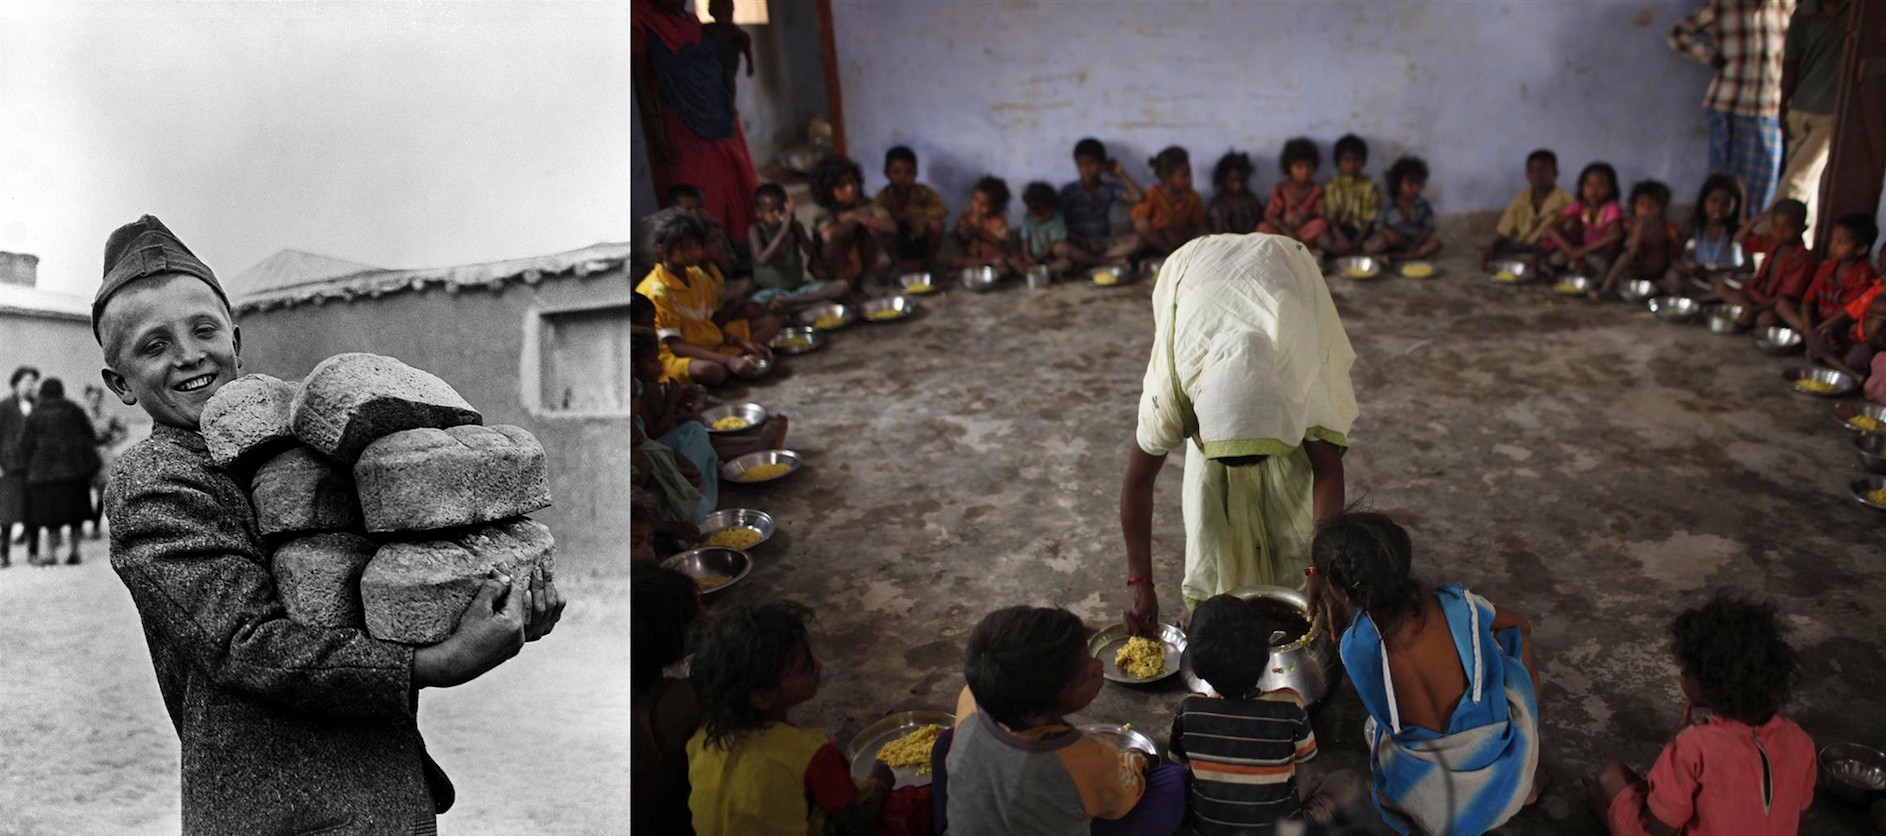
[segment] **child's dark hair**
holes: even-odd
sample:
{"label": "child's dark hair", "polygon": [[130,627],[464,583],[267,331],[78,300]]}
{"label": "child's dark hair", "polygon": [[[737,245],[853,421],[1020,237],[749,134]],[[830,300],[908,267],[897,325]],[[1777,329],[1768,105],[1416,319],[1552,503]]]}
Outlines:
{"label": "child's dark hair", "polygon": [[1012,729],[1027,727],[1029,717],[1053,711],[1063,690],[1077,677],[1087,661],[1085,629],[1079,617],[1064,609],[1017,606],[995,611],[984,617],[970,634],[965,655],[965,678],[979,708]]}
{"label": "child's dark hair", "polygon": [[862,187],[863,173],[858,163],[846,157],[834,155],[820,160],[814,167],[810,174],[810,181],[814,200],[821,206],[829,209],[834,207],[834,192],[848,176]]}
{"label": "child's dark hair", "polygon": [[1194,612],[1188,635],[1188,649],[1195,672],[1224,698],[1243,698],[1251,695],[1269,663],[1269,636],[1263,634],[1254,603],[1227,593],[1207,598]]}
{"label": "child's dark hair", "polygon": [[1657,203],[1660,207],[1667,208],[1671,197],[1671,191],[1668,186],[1654,179],[1641,181],[1635,183],[1629,197],[1629,202],[1634,206],[1639,197],[1649,197]]}
{"label": "child's dark hair", "polygon": [[1073,156],[1077,161],[1084,158],[1091,158],[1098,162],[1104,162],[1107,158],[1107,150],[1105,145],[1098,139],[1091,137],[1086,137],[1076,143],[1073,150]]}
{"label": "child's dark hair", "polygon": [[40,378],[41,374],[40,370],[35,367],[28,365],[23,365],[15,369],[12,373],[9,379],[9,389],[17,387],[22,379],[29,377]]}
{"label": "child's dark hair", "polygon": [[1369,154],[1368,146],[1364,140],[1355,134],[1346,134],[1337,140],[1333,148],[1333,156],[1338,162],[1346,154],[1355,154],[1361,157],[1365,165]]}
{"label": "child's dark hair", "polygon": [[1550,149],[1540,148],[1529,153],[1526,159],[1528,165],[1535,161],[1542,161],[1550,165],[1555,173],[1559,170],[1558,159],[1556,153]]}
{"label": "child's dark hair", "polygon": [[1001,215],[1006,213],[1011,197],[1009,188],[1005,181],[992,175],[981,177],[974,185],[972,191],[986,195],[990,200],[994,214]]}
{"label": "child's dark hair", "polygon": [[1709,708],[1715,713],[1754,727],[1768,721],[1787,701],[1800,672],[1795,650],[1786,642],[1786,629],[1780,622],[1773,601],[1760,602],[1720,592],[1707,603],[1679,614],[1672,624],[1672,648],[1682,672],[1696,681]]}
{"label": "child's dark hair", "polygon": [[1847,229],[1854,239],[1858,248],[1860,257],[1864,259],[1878,239],[1879,229],[1876,222],[1872,216],[1857,213],[1843,216],[1836,220],[1832,226]]}
{"label": "child's dark hair", "polygon": [[1805,204],[1800,200],[1789,198],[1785,198],[1774,202],[1772,209],[1777,216],[1786,217],[1792,220],[1797,228],[1803,228],[1807,221],[1807,210]]}
{"label": "child's dark hair", "polygon": [[1693,231],[1700,233],[1709,224],[1705,206],[1708,196],[1718,190],[1727,191],[1734,203],[1734,207],[1726,224],[1726,235],[1733,237],[1746,218],[1746,195],[1741,179],[1735,173],[1717,172],[1706,177],[1699,192],[1693,208],[1692,223]]}
{"label": "child's dark hair", "polygon": [[1233,173],[1241,173],[1248,179],[1254,171],[1254,166],[1249,155],[1241,152],[1231,151],[1222,156],[1213,169],[1212,181],[1215,189],[1222,191],[1227,177]]}
{"label": "child's dark hair", "polygon": [[658,211],[648,218],[648,239],[658,256],[665,259],[671,251],[690,242],[705,245],[708,233],[705,225],[695,214],[673,207]]}
{"label": "child's dark hair", "polygon": [[762,184],[756,189],[755,196],[756,203],[771,200],[783,206],[787,198],[787,193],[783,186],[777,183],[768,182]]}
{"label": "child's dark hair", "polygon": [[650,298],[639,292],[632,292],[630,315],[631,324],[647,321],[652,321],[656,314],[656,307]]}
{"label": "child's dark hair", "polygon": [[909,163],[914,169],[917,165],[917,158],[914,150],[907,146],[900,145],[891,147],[885,154],[884,165],[887,170],[893,162],[901,161]]}
{"label": "child's dark hair", "polygon": [[1162,181],[1171,176],[1179,170],[1190,166],[1189,153],[1185,148],[1178,146],[1168,146],[1160,151],[1157,155],[1148,160],[1148,165],[1153,171],[1156,178]]}
{"label": "child's dark hair", "polygon": [[703,199],[702,193],[697,187],[690,184],[680,183],[671,186],[667,192],[667,206],[674,206],[683,198]]}
{"label": "child's dark hair", "polygon": [[65,388],[61,379],[56,377],[47,377],[40,383],[38,391],[39,397],[43,400],[55,400],[64,398]]}
{"label": "child's dark hair", "polygon": [[1404,156],[1393,162],[1385,175],[1389,191],[1388,200],[1398,199],[1402,183],[1410,180],[1424,184],[1429,180],[1429,170],[1427,164],[1420,157]]}
{"label": "child's dark hair", "polygon": [[1296,137],[1285,142],[1280,158],[1280,168],[1287,177],[1293,163],[1300,161],[1308,162],[1314,168],[1320,167],[1320,152],[1313,141],[1304,137]]}
{"label": "child's dark hair", "polygon": [[707,745],[727,748],[745,733],[765,726],[768,721],[753,704],[751,696],[776,687],[793,666],[811,653],[807,625],[812,611],[792,602],[773,602],[756,606],[731,608],[698,623],[692,635],[690,677],[700,704]]}
{"label": "child's dark hair", "polygon": [[1041,181],[1033,181],[1026,185],[1022,193],[1022,200],[1025,206],[1030,212],[1043,211],[1054,211],[1058,209],[1058,193],[1051,184]]}
{"label": "child's dark hair", "polygon": [[1412,547],[1407,532],[1387,516],[1377,513],[1353,511],[1340,514],[1324,522],[1318,529],[1312,544],[1312,563],[1329,584],[1340,590],[1357,606],[1367,613],[1385,640],[1394,633],[1404,619],[1419,612],[1425,595],[1422,585],[1411,575]]}
{"label": "child's dark hair", "polygon": [[1614,201],[1619,197],[1620,193],[1616,171],[1611,165],[1605,162],[1593,162],[1582,169],[1577,181],[1577,188],[1582,200],[1583,185],[1590,175],[1595,172],[1603,178],[1607,188],[1607,193],[1605,201]]}
{"label": "child's dark hair", "polygon": [[688,628],[702,610],[696,585],[686,574],[638,560],[631,565],[630,589],[631,688],[643,693],[659,682],[663,669],[683,658],[687,649]]}
{"label": "child's dark hair", "polygon": [[636,326],[631,326],[630,332],[630,348],[631,354],[639,359],[644,355],[653,356],[659,351],[660,339],[658,332],[648,328]]}

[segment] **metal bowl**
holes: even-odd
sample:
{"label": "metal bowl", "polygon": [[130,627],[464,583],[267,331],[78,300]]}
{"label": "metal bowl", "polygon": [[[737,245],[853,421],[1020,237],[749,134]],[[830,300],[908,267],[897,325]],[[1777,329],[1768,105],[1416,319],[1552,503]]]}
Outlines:
{"label": "metal bowl", "polygon": [[1423,260],[1413,260],[1401,263],[1397,268],[1398,274],[1406,278],[1422,279],[1437,278],[1441,272],[1440,268],[1432,262]]}
{"label": "metal bowl", "polygon": [[1658,286],[1651,280],[1638,279],[1620,283],[1618,290],[1619,296],[1626,301],[1634,304],[1646,302],[1661,291]]}
{"label": "metal bowl", "polygon": [[[735,585],[751,571],[752,559],[742,550],[710,546],[697,548],[679,553],[662,561],[661,566],[679,571],[694,579],[703,596],[715,595]],[[724,583],[703,585],[711,579],[726,579]]]}
{"label": "metal bowl", "polygon": [[1163,680],[1180,671],[1186,640],[1184,632],[1174,625],[1160,624],[1157,638],[1164,651],[1164,668],[1158,675],[1145,679],[1135,678],[1121,670],[1115,662],[1115,656],[1131,635],[1124,623],[1110,626],[1096,633],[1089,641],[1090,654],[1103,661],[1103,671],[1105,678],[1111,681],[1129,684],[1149,684]]}
{"label": "metal bowl", "polygon": [[721,531],[737,528],[750,528],[759,535],[760,539],[746,548],[754,548],[770,539],[777,530],[773,518],[767,513],[753,509],[733,508],[719,510],[708,515],[698,527],[701,534],[703,544],[711,536]]}
{"label": "metal bowl", "polygon": [[1703,307],[1701,303],[1694,299],[1678,296],[1665,296],[1652,299],[1648,302],[1648,307],[1659,319],[1667,322],[1680,323],[1692,321],[1702,313]]}
{"label": "metal bowl", "polygon": [[1024,278],[1028,287],[1032,289],[1046,288],[1052,284],[1052,272],[1047,264],[1035,264],[1027,267],[1024,273]]}
{"label": "metal bowl", "polygon": [[[1841,371],[1825,368],[1796,368],[1786,369],[1782,375],[1783,379],[1790,382],[1794,391],[1801,394],[1826,398],[1842,397],[1856,390],[1861,383],[1853,376]],[[1808,381],[1815,381],[1828,387],[1824,390],[1814,388]]]}
{"label": "metal bowl", "polygon": [[1886,489],[1886,477],[1876,477],[1865,477],[1851,481],[1849,485],[1850,494],[1860,503],[1877,510],[1886,511],[1886,503],[1876,502],[1867,496],[1872,492]]}
{"label": "metal bowl", "polygon": [[[894,296],[869,301],[862,306],[864,319],[870,322],[886,323],[906,320],[915,314],[918,309],[916,302],[903,296]],[[889,311],[888,315],[880,312]]]}
{"label": "metal bowl", "polygon": [[[777,449],[747,454],[722,463],[720,470],[723,480],[742,484],[761,484],[784,478],[797,472],[803,466],[799,455],[791,450]],[[741,478],[744,472],[760,464],[781,463],[789,465],[790,469],[783,474],[765,479],[759,479],[748,481]]]}
{"label": "metal bowl", "polygon": [[914,272],[902,274],[898,280],[898,285],[906,294],[919,295],[933,293],[938,290],[934,282],[933,274],[929,272]]}
{"label": "metal bowl", "polygon": [[1861,467],[1872,473],[1886,475],[1886,434],[1874,433],[1863,433],[1852,439],[1856,457]]}
{"label": "metal bowl", "polygon": [[[1270,646],[1270,668],[1259,680],[1257,689],[1268,692],[1286,688],[1295,691],[1306,705],[1313,705],[1325,698],[1339,681],[1341,662],[1324,615],[1320,612],[1309,624],[1307,632],[1291,641]],[[1266,602],[1301,618],[1307,610],[1307,599],[1302,592],[1284,587],[1253,585],[1227,593],[1243,599]],[[1192,691],[1210,696],[1217,696],[1213,688],[1193,671],[1188,653],[1181,659],[1186,684]]]}
{"label": "metal bowl", "polygon": [[[933,710],[905,710],[891,713],[867,725],[855,735],[847,745],[846,754],[850,762],[853,778],[868,779],[874,767],[878,752],[887,744],[927,725],[936,725],[946,730],[956,725],[956,717],[952,713]],[[895,779],[894,788],[930,785],[932,778],[931,771],[912,767],[897,767],[892,769]]]}
{"label": "metal bowl", "polygon": [[[1851,432],[1860,433],[1886,433],[1886,405],[1868,402],[1849,403],[1845,402],[1836,405],[1833,411],[1834,419]],[[1856,424],[1855,419],[1870,419],[1877,424],[1877,428],[1868,429]]]}
{"label": "metal bowl", "polygon": [[[1087,274],[1090,282],[1093,286],[1106,288],[1126,286],[1135,280],[1136,276],[1126,264],[1109,264],[1088,269]],[[1112,284],[1108,284],[1102,281],[1102,276],[1111,275],[1114,280]]]}
{"label": "metal bowl", "polygon": [[1000,277],[995,267],[991,266],[965,267],[959,273],[959,279],[963,287],[973,292],[982,292],[990,290],[997,286]]}
{"label": "metal bowl", "polygon": [[1864,804],[1873,798],[1886,795],[1886,754],[1877,749],[1854,743],[1834,743],[1824,747],[1818,752],[1820,784],[1838,799],[1857,804]]}
{"label": "metal bowl", "polygon": [[752,370],[739,376],[746,379],[757,379],[766,376],[774,368],[775,358],[752,354],[747,354],[742,356],[752,363]]}
{"label": "metal bowl", "polygon": [[1487,274],[1489,279],[1497,283],[1508,284],[1519,284],[1528,282],[1535,278],[1533,267],[1526,259],[1494,259],[1487,263]]}
{"label": "metal bowl", "polygon": [[1384,274],[1388,265],[1384,259],[1378,257],[1365,255],[1338,257],[1334,262],[1334,267],[1337,274],[1355,280],[1366,280],[1378,278]]}
{"label": "metal bowl", "polygon": [[824,341],[822,335],[811,327],[787,327],[781,329],[770,343],[776,354],[795,355],[811,352],[821,347]]}
{"label": "metal bowl", "polygon": [[1160,750],[1151,738],[1139,731],[1120,724],[1102,723],[1090,723],[1076,727],[1089,737],[1097,738],[1111,745],[1119,752],[1123,753],[1130,750],[1137,750],[1155,759],[1161,757]]}
{"label": "metal bowl", "polygon": [[1725,303],[1709,307],[1706,311],[1709,330],[1713,333],[1726,335],[1738,333],[1743,329],[1738,320],[1746,311],[1745,306]]}
{"label": "metal bowl", "polygon": [[[848,327],[855,322],[856,315],[848,306],[834,303],[816,306],[805,310],[799,315],[799,321],[803,324],[811,327],[816,331],[833,331]],[[839,317],[838,323],[820,327],[816,324],[819,320],[831,316]]]}
{"label": "metal bowl", "polygon": [[[742,403],[730,403],[704,410],[699,414],[702,422],[710,433],[717,434],[743,433],[755,430],[768,420],[768,411],[762,406],[756,403],[744,402]],[[737,429],[720,430],[714,427],[715,421],[729,417],[737,417],[747,421],[747,426]]]}
{"label": "metal bowl", "polygon": [[1555,292],[1568,296],[1577,296],[1584,295],[1596,288],[1597,282],[1590,277],[1582,275],[1565,275],[1555,280],[1551,286]]}
{"label": "metal bowl", "polygon": [[1785,355],[1802,350],[1804,342],[1801,334],[1789,328],[1781,326],[1772,326],[1757,331],[1755,341],[1757,349],[1764,353],[1777,356]]}

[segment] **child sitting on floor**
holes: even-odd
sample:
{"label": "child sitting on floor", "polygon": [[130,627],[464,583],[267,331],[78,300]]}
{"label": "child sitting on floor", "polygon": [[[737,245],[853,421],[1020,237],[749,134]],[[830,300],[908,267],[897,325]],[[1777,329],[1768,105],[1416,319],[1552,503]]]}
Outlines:
{"label": "child sitting on floor", "polygon": [[953,231],[959,253],[952,263],[955,267],[993,266],[1000,275],[1019,272],[1013,252],[1006,212],[1011,196],[1009,188],[1002,179],[986,175],[975,183],[969,205],[959,218]]}
{"label": "child sitting on floor", "polygon": [[1194,188],[1188,151],[1180,146],[1170,146],[1148,161],[1158,180],[1131,212],[1135,233],[1139,236],[1142,252],[1159,256],[1167,255],[1198,235],[1205,221],[1204,203]]}
{"label": "child sitting on floor", "polygon": [[883,207],[862,197],[862,168],[854,161],[839,155],[819,160],[809,177],[816,208],[810,220],[811,231],[817,243],[819,256],[815,261],[818,278],[845,282],[855,295],[862,295],[860,284],[866,274],[880,269],[884,254],[876,236],[887,236],[896,232],[896,223]]}
{"label": "child sitting on floor", "polygon": [[690,827],[687,743],[698,729],[702,714],[688,681],[663,675],[665,670],[685,657],[687,631],[702,609],[696,582],[676,570],[655,566],[651,560],[632,563],[630,576],[631,794],[638,828],[647,827],[646,832],[686,833]]}
{"label": "child sitting on floor", "polygon": [[873,200],[888,212],[896,227],[887,245],[900,270],[920,270],[936,258],[943,240],[943,225],[948,213],[947,207],[938,194],[928,186],[917,182],[918,162],[913,149],[899,145],[886,152],[884,170],[888,185],[877,193]]}
{"label": "child sitting on floor", "polygon": [[749,229],[749,245],[752,253],[754,292],[751,297],[753,302],[770,310],[790,312],[842,298],[850,289],[840,281],[807,280],[807,258],[817,254],[811,239],[794,215],[795,205],[782,186],[768,182],[757,189],[755,199],[756,223]]}
{"label": "child sitting on floor", "polygon": [[1431,206],[1422,194],[1429,175],[1428,166],[1418,157],[1401,157],[1392,164],[1386,176],[1392,201],[1382,210],[1380,226],[1364,247],[1366,252],[1397,259],[1431,257],[1439,250],[1440,243],[1435,235],[1435,225]]}
{"label": "child sitting on floor", "polygon": [[707,262],[718,266],[724,276],[735,276],[737,260],[734,249],[721,223],[705,211],[703,195],[698,188],[689,184],[676,184],[668,190],[668,205],[692,214],[703,223],[707,231],[706,246]]}
{"label": "child sitting on floor", "polygon": [[1597,299],[1610,293],[1620,280],[1650,280],[1662,284],[1667,291],[1676,292],[1679,279],[1672,269],[1677,256],[1679,233],[1675,223],[1664,216],[1671,193],[1667,186],[1656,180],[1646,180],[1635,184],[1630,195],[1632,216],[1626,225],[1628,232],[1622,255],[1617,258],[1606,273],[1601,286],[1589,293],[1590,298]]}
{"label": "child sitting on floor", "polygon": [[1348,134],[1338,139],[1333,150],[1338,172],[1324,187],[1323,215],[1328,222],[1328,228],[1319,241],[1319,246],[1330,254],[1338,256],[1354,254],[1361,251],[1380,215],[1382,203],[1382,196],[1374,180],[1361,173],[1367,161],[1368,151],[1366,143],[1355,134]]}
{"label": "child sitting on floor", "polygon": [[1579,198],[1565,207],[1547,233],[1547,239],[1554,246],[1546,261],[1550,267],[1598,277],[1607,273],[1621,246],[1623,237],[1622,214],[1618,201],[1619,191],[1615,169],[1606,162],[1594,162],[1585,167],[1579,177]]}
{"label": "child sitting on floor", "polygon": [[[1060,209],[1068,229],[1070,243],[1095,260],[1123,258],[1139,246],[1137,235],[1113,236],[1111,214],[1114,207],[1123,203],[1135,205],[1142,199],[1142,190],[1118,161],[1107,156],[1107,149],[1099,140],[1089,137],[1077,142],[1073,154],[1080,179],[1062,186],[1060,200]],[[1103,172],[1113,180],[1102,179]]]}
{"label": "child sitting on floor", "polygon": [[1253,602],[1225,593],[1202,602],[1193,614],[1187,638],[1193,669],[1219,696],[1190,695],[1181,702],[1171,728],[1168,747],[1172,760],[1186,766],[1191,776],[1189,820],[1195,835],[1214,836],[1266,831],[1279,821],[1302,818],[1321,825],[1330,823],[1337,811],[1361,799],[1359,778],[1342,770],[1325,779],[1312,795],[1296,769],[1318,753],[1313,729],[1300,695],[1289,689],[1264,692],[1257,687],[1270,663],[1270,636]]}
{"label": "child sitting on floor", "polygon": [[1086,631],[1079,617],[1063,609],[1018,606],[999,610],[983,618],[969,638],[965,659],[967,686],[958,700],[956,726],[936,743],[946,768],[933,776],[933,788],[947,813],[939,831],[974,834],[1017,833],[1170,834],[1180,826],[1184,814],[1185,770],[1176,764],[1151,765],[1143,752],[1118,750],[1110,743],[1087,736],[1064,718],[1092,703],[1104,683],[1102,663],[1087,651]]}
{"label": "child sitting on floor", "polygon": [[1216,164],[1213,174],[1214,196],[1207,211],[1209,229],[1214,233],[1248,234],[1255,231],[1263,216],[1263,205],[1250,190],[1249,181],[1253,171],[1253,165],[1248,154],[1233,151],[1226,154]]}
{"label": "child sitting on floor", "polygon": [[1022,247],[1021,258],[1023,264],[1029,266],[1045,264],[1053,275],[1065,273],[1076,263],[1092,263],[1093,259],[1069,243],[1067,226],[1058,211],[1058,193],[1048,182],[1037,181],[1027,184],[1022,196],[1026,212],[1021,228]]}
{"label": "child sitting on floor", "polygon": [[1299,137],[1287,141],[1280,156],[1280,168],[1287,176],[1272,189],[1263,220],[1256,230],[1260,232],[1291,237],[1311,247],[1311,252],[1319,257],[1322,253],[1317,244],[1327,231],[1328,223],[1323,217],[1324,189],[1312,180],[1320,162],[1320,153],[1311,140]]}
{"label": "child sitting on floor", "polygon": [[854,834],[871,834],[894,778],[886,765],[876,762],[871,779],[853,780],[849,760],[822,731],[798,728],[789,721],[789,711],[816,695],[822,671],[810,644],[807,623],[811,611],[797,604],[779,602],[750,607],[737,607],[715,614],[695,629],[690,674],[704,723],[686,745],[693,826],[697,836],[751,836],[769,834],[800,836],[829,829]]}
{"label": "child sitting on floor", "polygon": [[1870,215],[1852,214],[1837,219],[1829,235],[1826,260],[1822,262],[1801,300],[1783,299],[1777,303],[1777,314],[1806,336],[1818,326],[1843,311],[1857,298],[1880,284],[1880,280],[1871,263],[1871,249],[1878,236],[1878,225]]}
{"label": "child sitting on floor", "polygon": [[[1815,746],[1808,734],[1779,711],[1791,695],[1800,667],[1774,606],[1719,595],[1706,604],[1683,612],[1674,620],[1672,644],[1686,701],[1675,738],[1663,749],[1646,780],[1618,761],[1607,762],[1587,787],[1589,804],[1614,836],[1682,833],[1793,836],[1814,795],[1817,770]],[[1709,710],[1709,719],[1691,722],[1695,709]]]}
{"label": "child sitting on floor", "polygon": [[[1867,396],[1877,401],[1876,392],[1882,386],[1880,357],[1886,356],[1886,302],[1881,302],[1882,292],[1878,274],[1866,260],[1868,248],[1877,236],[1877,228],[1872,219],[1864,215],[1852,215],[1840,218],[1830,235],[1830,259],[1822,268],[1802,305],[1811,315],[1827,296],[1839,296],[1846,282],[1838,282],[1832,276],[1847,262],[1857,260],[1857,264],[1846,265],[1848,279],[1859,278],[1847,303],[1820,322],[1807,337],[1807,353],[1810,358],[1867,380]],[[1866,245],[1858,243],[1862,235]]]}
{"label": "child sitting on floor", "polygon": [[1497,224],[1495,240],[1483,253],[1483,263],[1499,257],[1516,256],[1529,257],[1543,252],[1551,245],[1546,233],[1572,200],[1571,196],[1556,184],[1558,169],[1556,153],[1548,149],[1536,149],[1526,159],[1526,176],[1528,184],[1508,205]]}
{"label": "child sitting on floor", "polygon": [[771,357],[771,350],[764,344],[780,329],[779,319],[767,315],[749,320],[752,306],[738,298],[725,298],[725,282],[717,266],[705,262],[706,229],[697,217],[676,207],[655,213],[649,220],[649,242],[662,259],[635,290],[655,303],[664,381],[695,382],[712,385],[726,381],[730,375],[751,375],[758,369],[748,356]]}
{"label": "child sitting on floor", "polygon": [[1731,284],[1729,276],[1718,279],[1715,288],[1717,295],[1729,303],[1743,306],[1745,311],[1738,324],[1766,327],[1784,324],[1777,309],[1782,299],[1798,300],[1805,295],[1814,271],[1813,259],[1801,237],[1806,221],[1806,206],[1798,200],[1782,199],[1754,218],[1737,234],[1737,241],[1747,253],[1767,253],[1756,271],[1739,289]]}
{"label": "child sitting on floor", "polygon": [[1742,248],[1735,238],[1744,220],[1744,196],[1740,179],[1733,174],[1715,173],[1706,178],[1699,193],[1692,213],[1689,247],[1679,263],[1682,274],[1693,280],[1708,281],[1722,274],[1742,269],[1746,261]]}

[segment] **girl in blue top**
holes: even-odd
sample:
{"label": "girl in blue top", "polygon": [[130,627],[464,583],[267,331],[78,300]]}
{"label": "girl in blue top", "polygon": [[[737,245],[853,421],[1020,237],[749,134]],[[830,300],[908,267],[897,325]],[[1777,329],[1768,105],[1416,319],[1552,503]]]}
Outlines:
{"label": "girl in blue top", "polygon": [[1720,273],[1743,270],[1746,262],[1745,253],[1735,239],[1739,228],[1746,221],[1741,180],[1733,174],[1717,172],[1706,178],[1696,200],[1691,226],[1691,238],[1682,261],[1683,271],[1687,277],[1707,280]]}

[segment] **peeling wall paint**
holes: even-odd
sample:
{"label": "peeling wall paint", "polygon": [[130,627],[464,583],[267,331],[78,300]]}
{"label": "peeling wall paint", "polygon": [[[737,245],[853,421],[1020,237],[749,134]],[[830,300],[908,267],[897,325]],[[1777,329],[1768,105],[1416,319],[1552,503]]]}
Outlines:
{"label": "peeling wall paint", "polygon": [[909,144],[919,153],[923,176],[956,208],[964,204],[972,181],[988,172],[1003,176],[1017,193],[1028,180],[1072,180],[1071,146],[1083,135],[1099,136],[1143,185],[1151,179],[1146,160],[1169,143],[1188,147],[1202,192],[1217,158],[1231,147],[1251,153],[1258,165],[1254,187],[1266,190],[1278,175],[1276,157],[1285,138],[1308,134],[1322,145],[1329,175],[1329,145],[1344,132],[1357,132],[1372,146],[1368,172],[1379,177],[1397,155],[1424,156],[1433,171],[1428,196],[1444,214],[1502,208],[1522,184],[1524,156],[1535,147],[1552,147],[1561,158],[1561,184],[1569,187],[1579,168],[1596,158],[1612,162],[1624,183],[1653,176],[1688,195],[1707,172],[1707,122],[1700,103],[1710,72],[1670,51],[1663,37],[1695,2],[1444,2],[1119,2],[1115,0],[891,3],[874,0],[833,0],[835,31],[849,142],[873,189],[882,185],[881,153],[893,144]]}

